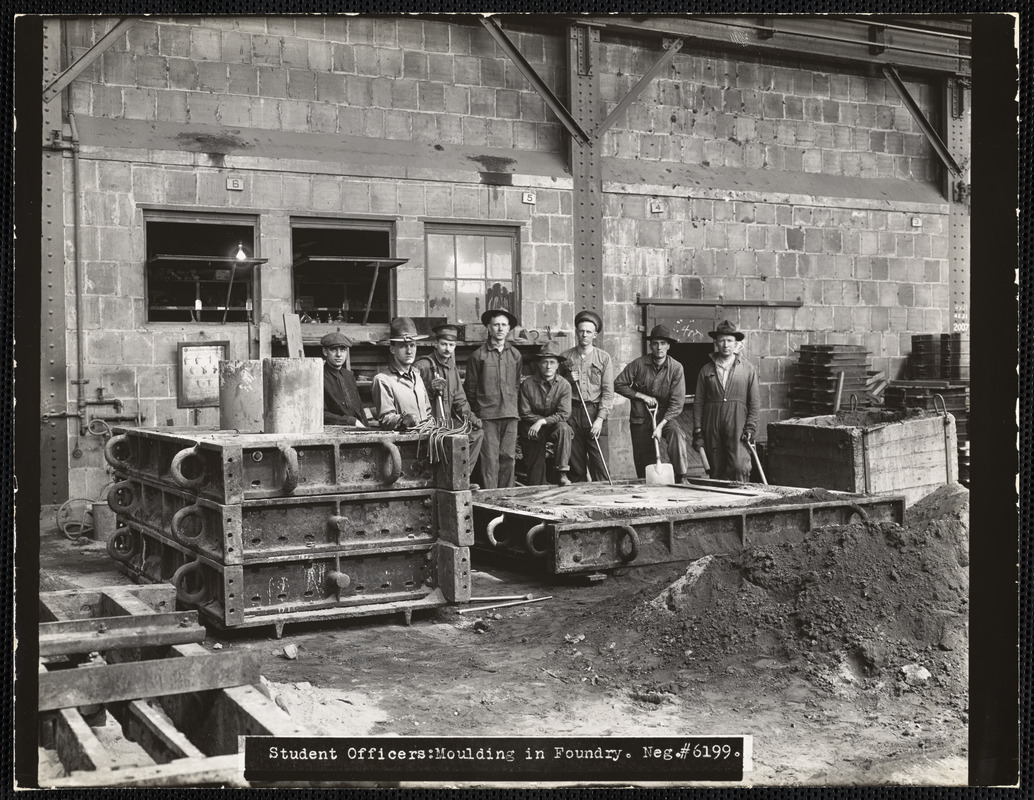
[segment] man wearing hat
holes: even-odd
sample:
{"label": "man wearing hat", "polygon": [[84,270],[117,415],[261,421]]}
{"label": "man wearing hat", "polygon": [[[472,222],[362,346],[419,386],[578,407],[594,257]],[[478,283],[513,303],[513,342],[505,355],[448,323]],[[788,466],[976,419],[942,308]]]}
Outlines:
{"label": "man wearing hat", "polygon": [[479,462],[480,485],[486,489],[512,487],[514,482],[514,464],[517,438],[518,404],[517,398],[522,366],[522,357],[519,351],[506,340],[512,327],[518,324],[518,318],[507,310],[493,308],[482,315],[481,320],[488,330],[487,342],[472,353],[467,362],[464,389],[472,412],[482,421],[484,434]]}
{"label": "man wearing hat", "polygon": [[568,422],[573,434],[571,447],[570,476],[573,481],[585,481],[591,477],[600,480],[609,476],[603,455],[607,447],[607,423],[614,401],[614,369],[610,354],[594,346],[595,339],[602,331],[602,318],[592,310],[582,310],[575,317],[576,346],[563,352],[560,373],[571,382],[573,396],[571,415]]}
{"label": "man wearing hat", "polygon": [[562,355],[559,344],[550,340],[536,356],[538,360],[538,375],[527,378],[519,388],[519,431],[522,454],[527,474],[527,485],[541,485],[547,483],[545,466],[546,444],[552,440],[555,448],[554,462],[561,486],[572,483],[568,475],[571,453],[572,431],[567,423],[572,407],[572,391],[569,382],[557,375]]}
{"label": "man wearing hat", "polygon": [[372,392],[375,413],[382,429],[403,431],[416,427],[431,417],[431,407],[428,393],[421,375],[414,367],[418,340],[427,339],[427,335],[418,335],[413,319],[401,316],[390,323],[389,339],[380,343],[389,346],[390,355],[388,365],[380,369],[373,379]]}
{"label": "man wearing hat", "polygon": [[435,342],[434,349],[430,354],[418,357],[414,365],[421,375],[431,400],[433,413],[440,424],[447,427],[468,422],[472,429],[468,434],[468,453],[470,472],[474,469],[481,450],[483,436],[482,423],[472,412],[462,386],[454,356],[458,338],[458,327],[452,324],[443,324],[433,328]]}
{"label": "man wearing hat", "polygon": [[708,335],[714,340],[716,352],[710,355],[710,361],[701,369],[697,379],[693,418],[694,422],[693,446],[698,449],[703,446],[712,468],[711,473],[712,478],[749,482],[752,463],[746,443],[752,444],[756,432],[760,408],[758,383],[755,368],[738,353],[744,335],[730,320],[724,320]]}
{"label": "man wearing hat", "polygon": [[332,332],[323,336],[320,342],[325,363],[324,370],[324,424],[365,427],[364,420],[365,416],[354,374],[344,366],[352,341],[341,332]]}
{"label": "man wearing hat", "polygon": [[615,392],[631,399],[630,426],[634,462],[637,476],[644,479],[647,466],[656,461],[654,441],[663,439],[661,453],[666,455],[672,466],[676,483],[683,479],[690,463],[686,438],[676,419],[682,411],[685,403],[685,387],[684,370],[679,362],[668,356],[670,345],[678,343],[665,325],[656,325],[647,338],[649,354],[633,360],[622,371],[615,380]]}

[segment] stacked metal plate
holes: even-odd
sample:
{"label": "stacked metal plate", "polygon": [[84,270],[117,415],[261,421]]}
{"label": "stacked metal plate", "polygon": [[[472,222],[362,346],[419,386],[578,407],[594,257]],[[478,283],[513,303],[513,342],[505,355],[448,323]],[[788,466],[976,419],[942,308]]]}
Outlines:
{"label": "stacked metal plate", "polygon": [[942,334],[941,349],[942,378],[954,382],[968,382],[970,377],[969,367],[970,363],[969,340],[968,334],[960,333]]}
{"label": "stacked metal plate", "polygon": [[802,345],[799,350],[799,358],[791,390],[791,410],[797,416],[809,416],[833,413],[839,391],[841,407],[867,405],[867,394],[868,370],[871,366],[870,353],[863,345],[832,344],[828,345]]}
{"label": "stacked metal plate", "polygon": [[912,350],[907,361],[908,374],[911,379],[920,380],[938,380],[943,378],[942,351],[942,334],[912,334]]}
{"label": "stacked metal plate", "polygon": [[317,434],[242,434],[234,431],[164,428],[117,428],[104,451],[119,480],[108,492],[108,503],[126,525],[108,542],[108,551],[137,582],[172,582],[181,603],[197,607],[203,618],[223,628],[272,624],[280,634],[285,623],[401,612],[407,620],[414,610],[470,599],[469,550],[473,537],[466,436],[445,436],[433,451],[427,435],[333,429]]}
{"label": "stacked metal plate", "polygon": [[911,380],[909,381],[891,381],[886,390],[886,407],[891,408],[918,408],[951,414],[956,420],[958,447],[959,483],[969,486],[969,443],[970,393],[968,385],[946,381],[928,380]]}

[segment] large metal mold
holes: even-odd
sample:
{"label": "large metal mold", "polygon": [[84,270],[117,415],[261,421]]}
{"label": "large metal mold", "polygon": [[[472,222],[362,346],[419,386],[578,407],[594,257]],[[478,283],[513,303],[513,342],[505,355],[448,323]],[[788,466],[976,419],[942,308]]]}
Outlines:
{"label": "large metal mold", "polygon": [[153,484],[138,478],[128,478],[115,483],[108,492],[108,505],[124,519],[137,524],[191,551],[227,565],[259,562],[357,550],[382,550],[434,541],[434,489],[422,489],[251,500],[231,505],[217,503],[169,486]]}
{"label": "large metal mold", "polygon": [[109,542],[108,551],[137,582],[171,582],[176,589],[179,604],[196,608],[205,619],[224,628],[273,624],[280,633],[285,622],[319,620],[402,612],[407,618],[413,610],[438,607],[470,597],[469,550],[441,543],[421,543],[395,549],[362,552],[346,551],[335,554],[231,565],[222,564],[132,522]]}
{"label": "large metal mold", "polygon": [[338,429],[320,434],[252,434],[193,428],[117,428],[105,448],[106,460],[119,474],[170,485],[216,502],[232,505],[248,499],[370,491],[388,489],[443,488],[450,490],[469,490],[466,436],[443,437],[444,458],[434,463],[427,435]]}
{"label": "large metal mold", "polygon": [[903,496],[867,496],[823,491],[821,500],[804,490],[703,480],[692,486],[648,487],[633,481],[607,488],[582,484],[571,487],[530,487],[506,491],[484,491],[474,494],[475,547],[520,558],[553,574],[577,574],[634,566],[692,560],[709,554],[738,552],[749,546],[799,541],[813,528],[858,520],[902,523],[905,504]]}

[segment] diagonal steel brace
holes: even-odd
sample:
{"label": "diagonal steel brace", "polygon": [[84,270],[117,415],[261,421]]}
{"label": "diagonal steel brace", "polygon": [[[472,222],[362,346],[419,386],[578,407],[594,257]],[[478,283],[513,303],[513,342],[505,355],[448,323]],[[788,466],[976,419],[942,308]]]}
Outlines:
{"label": "diagonal steel brace", "polygon": [[627,108],[647,87],[658,74],[670,64],[683,45],[683,39],[675,39],[656,63],[646,72],[635,86],[624,96],[607,117],[599,126],[594,133],[597,142],[609,128],[617,121]]}
{"label": "diagonal steel brace", "polygon": [[924,114],[904,84],[895,68],[889,65],[883,65],[882,71],[895,90],[910,113],[926,136],[935,151],[947,168],[957,177],[962,176],[962,169],[952,156],[948,148]]}
{"label": "diagonal steel brace", "polygon": [[122,19],[87,51],[45,88],[42,95],[44,102],[48,103],[108,49],[139,20],[136,16]]}
{"label": "diagonal steel brace", "polygon": [[567,130],[583,144],[590,144],[592,140],[563,104],[541,78],[505,33],[496,18],[483,16],[478,19],[500,47],[543,99]]}

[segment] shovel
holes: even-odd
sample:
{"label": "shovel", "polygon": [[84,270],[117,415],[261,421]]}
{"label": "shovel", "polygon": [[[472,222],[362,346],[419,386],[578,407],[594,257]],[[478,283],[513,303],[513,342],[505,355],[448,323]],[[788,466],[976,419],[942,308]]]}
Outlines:
{"label": "shovel", "polygon": [[[657,463],[646,467],[645,474],[646,485],[673,485],[675,482],[673,467],[670,463],[662,463],[660,449],[658,440],[654,439]],[[656,412],[654,407],[650,409],[654,429],[656,427]]]}
{"label": "shovel", "polygon": [[754,465],[757,469],[763,484],[768,485],[768,481],[762,466],[761,462],[754,445],[752,441],[747,441],[746,445],[749,451]]}

